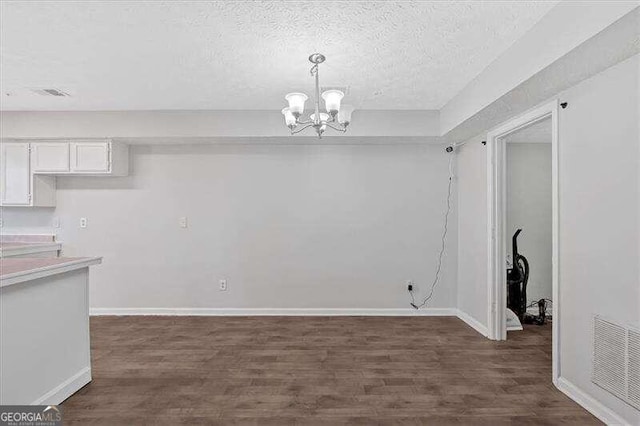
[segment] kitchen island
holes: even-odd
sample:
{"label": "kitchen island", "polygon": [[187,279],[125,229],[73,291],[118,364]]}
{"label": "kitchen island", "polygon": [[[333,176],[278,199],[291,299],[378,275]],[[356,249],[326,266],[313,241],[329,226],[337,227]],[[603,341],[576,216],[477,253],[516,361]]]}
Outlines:
{"label": "kitchen island", "polygon": [[100,257],[71,258],[58,257],[44,258],[20,258],[0,258],[0,404],[58,404],[91,381],[90,343],[89,336],[89,267],[101,263]]}

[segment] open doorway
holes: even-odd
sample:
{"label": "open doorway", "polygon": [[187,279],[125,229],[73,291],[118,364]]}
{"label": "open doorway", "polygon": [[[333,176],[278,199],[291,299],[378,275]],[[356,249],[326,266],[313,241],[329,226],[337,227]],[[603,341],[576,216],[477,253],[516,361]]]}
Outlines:
{"label": "open doorway", "polygon": [[507,292],[506,311],[507,333],[515,333],[536,334],[543,346],[547,345],[551,356],[552,316],[551,308],[553,303],[552,278],[552,128],[551,117],[542,120],[520,129],[504,137],[505,149],[506,217],[506,268]]}
{"label": "open doorway", "polygon": [[[546,133],[551,135],[545,137],[547,144],[550,138],[551,164],[550,168],[551,244],[547,244],[546,255],[551,257],[551,300],[544,308],[545,313],[551,312],[550,316],[553,320],[551,333],[552,379],[556,384],[560,374],[559,339],[561,328],[559,313],[558,250],[559,231],[558,224],[558,101],[554,100],[531,110],[499,126],[487,134],[487,153],[489,209],[488,214],[488,248],[489,256],[487,281],[488,285],[488,337],[495,340],[507,340],[507,316],[508,286],[506,262],[508,253],[513,257],[512,240],[514,233],[509,231],[518,224],[507,222],[517,220],[508,216],[508,190],[519,191],[512,181],[510,190],[508,186],[508,163],[509,156],[517,155],[523,157],[522,153],[515,154],[517,149],[509,153],[508,148],[510,138],[513,143],[520,133],[521,142],[525,141],[523,136]],[[530,289],[524,299],[527,305],[536,302],[531,313],[535,315],[539,295],[546,300],[545,292],[548,288],[548,284],[540,284],[540,288]],[[521,244],[521,236],[533,237],[535,231],[522,229],[517,242]],[[538,272],[536,280],[544,282],[548,277],[548,273]],[[537,270],[545,261],[535,260]],[[536,227],[541,225],[531,224],[527,227]],[[538,258],[533,252],[528,254]],[[550,177],[547,173],[545,180]]]}

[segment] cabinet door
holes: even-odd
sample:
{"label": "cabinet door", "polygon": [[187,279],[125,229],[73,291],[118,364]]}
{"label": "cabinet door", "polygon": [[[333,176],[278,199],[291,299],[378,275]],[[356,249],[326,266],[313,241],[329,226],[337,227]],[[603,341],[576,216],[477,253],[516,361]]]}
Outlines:
{"label": "cabinet door", "polygon": [[110,170],[110,144],[107,142],[72,142],[70,145],[71,172],[82,173],[108,173]]}
{"label": "cabinet door", "polygon": [[61,142],[37,142],[31,144],[32,151],[31,154],[31,161],[32,171],[36,173],[41,172],[69,172],[70,168],[69,149],[69,143]]}
{"label": "cabinet door", "polygon": [[0,200],[3,205],[30,205],[31,194],[31,178],[29,166],[29,143],[1,143],[0,156]]}

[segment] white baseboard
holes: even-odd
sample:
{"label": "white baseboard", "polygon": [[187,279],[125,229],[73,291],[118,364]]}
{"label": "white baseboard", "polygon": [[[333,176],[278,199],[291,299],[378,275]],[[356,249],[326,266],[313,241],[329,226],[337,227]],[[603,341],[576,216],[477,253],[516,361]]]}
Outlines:
{"label": "white baseboard", "polygon": [[486,326],[482,324],[477,320],[461,310],[457,309],[456,312],[456,316],[463,321],[468,325],[477,331],[477,332],[486,337],[488,336],[488,330]]}
{"label": "white baseboard", "polygon": [[34,401],[31,405],[55,405],[59,404],[87,384],[92,380],[90,367],[86,367],[53,389]]}
{"label": "white baseboard", "polygon": [[410,308],[388,309],[325,308],[317,308],[193,308],[90,308],[90,316],[101,316],[112,315],[119,316],[132,315],[139,316],[144,315],[165,316],[457,316],[457,308],[428,308],[417,310]]}
{"label": "white baseboard", "polygon": [[556,384],[557,388],[592,414],[607,425],[617,425],[626,426],[630,424],[614,412],[592,397],[581,390],[572,383],[561,377],[558,379]]}

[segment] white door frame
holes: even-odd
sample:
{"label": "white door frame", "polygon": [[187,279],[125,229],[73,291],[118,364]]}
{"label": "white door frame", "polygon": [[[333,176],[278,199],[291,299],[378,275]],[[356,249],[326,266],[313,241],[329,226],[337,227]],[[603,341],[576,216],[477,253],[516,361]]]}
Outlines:
{"label": "white door frame", "polygon": [[507,335],[506,324],[506,249],[507,245],[506,226],[506,144],[504,137],[525,127],[548,118],[552,119],[552,288],[553,302],[552,306],[553,324],[552,344],[553,382],[556,383],[560,373],[559,347],[560,325],[559,310],[560,306],[559,293],[559,253],[558,164],[558,100],[556,99],[533,109],[501,125],[489,132],[487,136],[488,196],[488,247],[489,251],[488,274],[488,293],[489,297],[488,310],[488,338],[495,340],[505,340]]}

